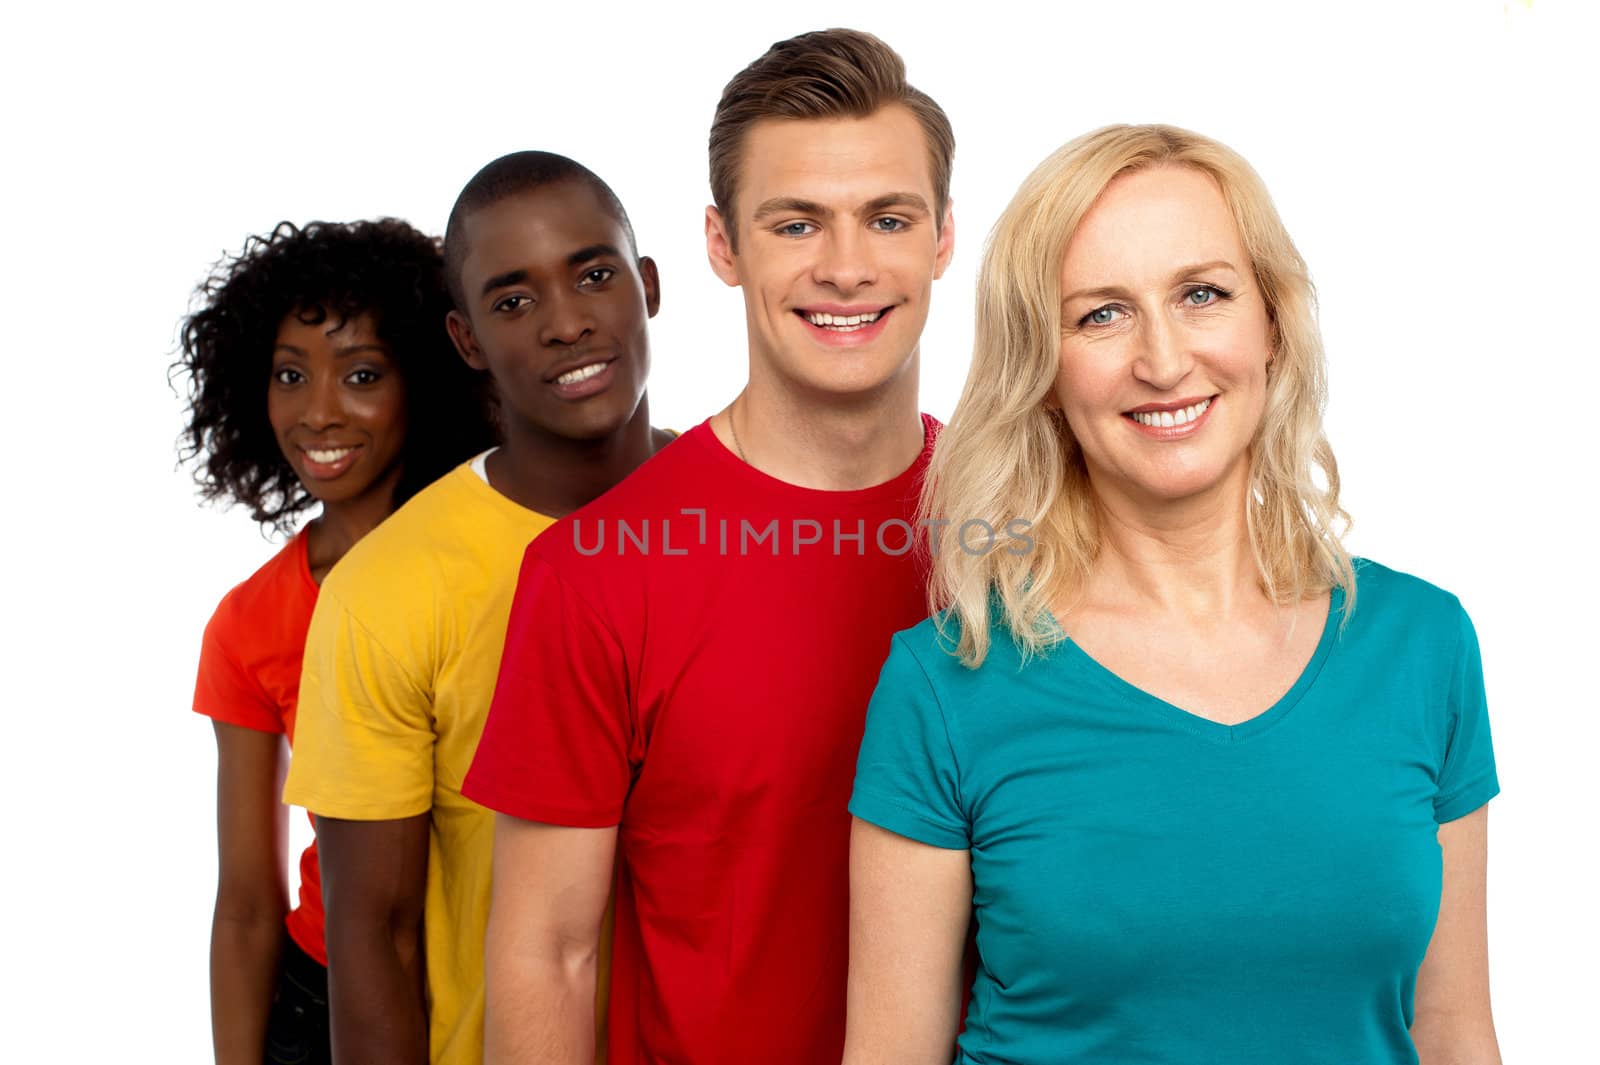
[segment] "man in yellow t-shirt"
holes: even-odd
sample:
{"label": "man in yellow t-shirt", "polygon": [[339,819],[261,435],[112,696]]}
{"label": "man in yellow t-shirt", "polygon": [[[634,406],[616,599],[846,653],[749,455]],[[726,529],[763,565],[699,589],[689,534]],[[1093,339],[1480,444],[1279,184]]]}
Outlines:
{"label": "man in yellow t-shirt", "polygon": [[[645,389],[649,360],[646,320],[658,310],[659,284],[654,262],[638,256],[630,223],[614,194],[596,175],[567,158],[524,151],[491,162],[466,185],[451,213],[444,245],[455,308],[447,324],[463,359],[492,376],[500,408],[503,444],[424,489],[350,551],[323,584],[307,640],[293,758],[284,799],[316,814],[327,914],[332,1039],[337,1058],[400,1065],[477,1065],[483,1058],[483,947],[491,878],[493,815],[459,794],[493,694],[516,577],[526,545],[553,520],[602,494],[668,442],[671,435],[650,427]],[[356,427],[323,425],[314,446],[331,450],[364,446]]]}

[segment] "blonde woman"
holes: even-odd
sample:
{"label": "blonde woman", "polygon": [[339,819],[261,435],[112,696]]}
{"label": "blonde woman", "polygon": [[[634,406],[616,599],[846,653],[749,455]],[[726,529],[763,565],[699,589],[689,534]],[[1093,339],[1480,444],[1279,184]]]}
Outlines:
{"label": "blonde woman", "polygon": [[[1177,128],[1117,126],[1067,143],[1028,177],[994,230],[980,277],[975,357],[962,399],[935,452],[923,510],[942,532],[930,586],[935,618],[896,637],[870,708],[852,801],[852,919],[847,1063],[1222,1063],[1241,1065],[1499,1062],[1489,1005],[1485,928],[1486,802],[1498,791],[1474,629],[1455,597],[1424,582],[1345,553],[1337,468],[1321,427],[1325,372],[1308,274],[1256,173],[1226,146]],[[975,925],[977,972],[959,1040],[963,949]]]}

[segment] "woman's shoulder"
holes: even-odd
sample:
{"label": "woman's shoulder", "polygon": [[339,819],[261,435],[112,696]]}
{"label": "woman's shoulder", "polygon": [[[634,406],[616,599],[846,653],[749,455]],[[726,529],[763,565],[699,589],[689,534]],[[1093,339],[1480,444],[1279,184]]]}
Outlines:
{"label": "woman's shoulder", "polygon": [[946,617],[942,614],[934,614],[916,625],[893,634],[891,642],[891,654],[902,654],[913,658],[920,664],[926,661],[935,661],[953,647],[953,642],[958,633],[954,619]]}
{"label": "woman's shoulder", "polygon": [[248,577],[225,594],[214,611],[210,624],[214,628],[231,628],[242,625],[248,626],[253,618],[259,618],[265,612],[276,612],[288,606],[304,605],[308,614],[316,598],[317,589],[307,566],[307,532],[303,527],[295,536]]}
{"label": "woman's shoulder", "polygon": [[946,683],[979,683],[1004,672],[1015,673],[1024,663],[1024,659],[1002,614],[991,612],[986,650],[983,660],[976,667],[967,665],[961,657],[962,622],[953,611],[946,610],[932,615],[917,625],[894,634],[891,655],[906,655],[915,661],[936,687]]}
{"label": "woman's shoulder", "polygon": [[1364,646],[1371,654],[1386,655],[1402,650],[1430,649],[1434,655],[1447,659],[1475,634],[1471,621],[1458,596],[1424,578],[1362,558],[1355,558],[1356,593],[1353,604],[1341,626],[1340,636],[1347,644]]}
{"label": "woman's shoulder", "polygon": [[1392,568],[1365,557],[1352,558],[1356,582],[1356,613],[1360,612],[1366,605],[1381,607],[1386,613],[1390,611],[1452,619],[1462,612],[1460,600],[1454,594],[1419,576]]}

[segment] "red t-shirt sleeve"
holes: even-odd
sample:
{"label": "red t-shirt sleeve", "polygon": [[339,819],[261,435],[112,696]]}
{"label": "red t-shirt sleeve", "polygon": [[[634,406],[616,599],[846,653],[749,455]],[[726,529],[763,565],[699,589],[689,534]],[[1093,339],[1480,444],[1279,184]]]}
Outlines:
{"label": "red t-shirt sleeve", "polygon": [[527,820],[571,827],[608,827],[619,823],[637,760],[634,754],[635,726],[626,659],[617,636],[590,603],[530,546],[524,558],[512,606],[498,680],[489,715],[462,793],[483,806]]}
{"label": "red t-shirt sleeve", "polygon": [[193,705],[194,711],[217,720],[263,732],[285,733],[285,726],[281,710],[258,681],[244,666],[236,651],[249,642],[231,600],[224,600],[206,627],[203,638]]}

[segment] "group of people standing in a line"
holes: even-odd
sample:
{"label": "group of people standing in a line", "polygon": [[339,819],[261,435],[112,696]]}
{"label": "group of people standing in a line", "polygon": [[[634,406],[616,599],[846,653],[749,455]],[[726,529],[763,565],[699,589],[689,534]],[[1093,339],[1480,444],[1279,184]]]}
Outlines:
{"label": "group of people standing in a line", "polygon": [[[779,42],[727,84],[711,127],[707,251],[714,274],[745,295],[749,382],[729,406],[679,436],[651,425],[645,387],[660,283],[612,189],[572,159],[528,150],[491,161],[460,192],[441,245],[398,220],[280,226],[217,267],[181,334],[191,401],[186,443],[204,491],[285,532],[320,507],[280,553],[223,599],[204,634],[194,708],[216,722],[220,874],[210,963],[217,1062],[852,1064],[1079,1062],[1207,1065],[1498,1062],[1485,959],[1486,804],[1497,790],[1476,636],[1455,597],[1344,550],[1337,467],[1321,427],[1326,375],[1308,273],[1256,173],[1223,144],[1171,126],[1109,126],[1066,143],[1027,178],[991,233],[981,268],[971,372],[948,427],[918,412],[919,343],[933,288],[953,252],[951,124],[878,38],[832,29]],[[285,800],[313,814],[317,844],[302,857],[299,902],[287,900]]]}

